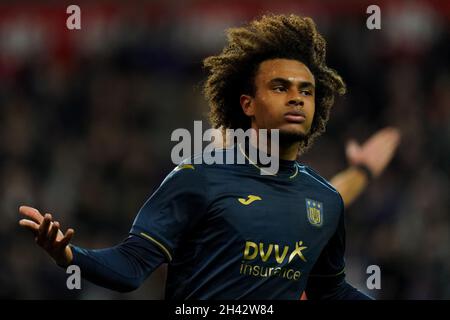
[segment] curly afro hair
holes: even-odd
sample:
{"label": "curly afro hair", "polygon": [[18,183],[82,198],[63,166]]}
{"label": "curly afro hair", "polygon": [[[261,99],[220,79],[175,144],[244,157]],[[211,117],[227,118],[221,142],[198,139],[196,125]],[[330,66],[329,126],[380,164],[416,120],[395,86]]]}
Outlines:
{"label": "curly afro hair", "polygon": [[300,145],[300,151],[304,152],[325,129],[334,100],[335,94],[343,95],[346,91],[345,84],[336,71],[326,66],[326,43],[324,39],[318,32],[315,24],[311,18],[294,15],[264,15],[260,19],[252,21],[248,26],[227,29],[228,42],[219,55],[207,57],[203,62],[204,67],[209,73],[203,88],[203,93],[210,106],[209,120],[214,128],[231,129],[247,129],[252,125],[249,117],[245,115],[240,105],[240,95],[247,94],[254,96],[256,89],[254,83],[255,76],[260,63],[266,60],[280,58],[297,60],[308,66],[316,79],[316,87],[315,114],[310,131]]}

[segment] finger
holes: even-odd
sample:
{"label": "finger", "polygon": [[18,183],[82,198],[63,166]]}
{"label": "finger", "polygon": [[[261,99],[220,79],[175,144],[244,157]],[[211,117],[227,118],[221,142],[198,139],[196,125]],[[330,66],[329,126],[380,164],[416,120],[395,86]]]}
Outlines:
{"label": "finger", "polygon": [[378,149],[383,152],[379,152],[377,153],[381,158],[385,157],[389,158],[391,157],[398,146],[400,141],[400,136],[398,132],[392,131],[385,137],[383,141],[379,141],[378,145],[379,145]]}
{"label": "finger", "polygon": [[379,130],[378,133],[383,134],[392,134],[392,132],[400,131],[398,129],[398,128],[390,126],[386,127],[385,127]]}
{"label": "finger", "polygon": [[371,136],[367,141],[368,142],[370,142],[376,140],[383,140],[387,137],[398,132],[398,129],[397,129],[393,127],[386,127],[382,129],[381,129]]}
{"label": "finger", "polygon": [[382,130],[385,130],[390,134],[393,134],[400,135],[400,130],[398,128],[394,127],[387,127]]}
{"label": "finger", "polygon": [[369,140],[369,144],[371,142],[379,144],[384,144],[390,142],[397,142],[398,144],[400,137],[400,132],[398,129],[391,127],[387,127],[389,128],[382,129]]}
{"label": "finger", "polygon": [[398,130],[392,128],[388,128],[380,131],[373,135],[363,146],[365,157],[367,161],[373,162],[382,159],[386,156],[390,156],[390,154],[397,146],[399,142],[399,134]]}
{"label": "finger", "polygon": [[398,142],[400,135],[398,131],[396,130],[392,130],[385,132],[381,137],[380,135],[380,140],[385,142],[388,141]]}
{"label": "finger", "polygon": [[33,221],[26,219],[21,219],[19,222],[19,224],[20,226],[30,230],[30,232],[31,230],[36,237],[38,235],[39,225]]}
{"label": "finger", "polygon": [[366,148],[378,148],[383,146],[383,144],[385,144],[390,135],[389,132],[385,131],[380,131],[382,132],[377,132],[377,133],[370,137],[364,145],[368,147]]}
{"label": "finger", "polygon": [[347,150],[351,150],[351,151],[355,150],[359,148],[359,144],[354,140],[352,139],[347,142],[347,147],[346,145]]}
{"label": "finger", "polygon": [[398,129],[394,129],[390,132],[389,139],[396,145],[398,145],[400,143],[401,137],[400,131]]}
{"label": "finger", "polygon": [[43,244],[46,241],[52,217],[50,214],[45,214],[44,219],[40,225],[38,235],[38,242],[39,244]]}
{"label": "finger", "polygon": [[43,220],[43,216],[42,215],[38,210],[32,207],[26,206],[20,206],[19,208],[19,212],[23,215],[29,218],[39,224],[41,224]]}
{"label": "finger", "polygon": [[381,174],[392,159],[398,146],[400,142],[400,135],[398,130],[393,129],[386,133],[386,134],[383,138],[378,141],[374,142],[372,148],[373,152],[370,152],[372,166],[375,177]]}
{"label": "finger", "polygon": [[59,222],[54,222],[50,228],[50,230],[48,234],[48,242],[52,244],[53,244],[56,239],[56,237],[60,227]]}
{"label": "finger", "polygon": [[392,152],[398,147],[399,143],[399,138],[395,136],[391,136],[386,142],[385,144],[386,146],[385,148],[390,152]]}
{"label": "finger", "polygon": [[74,234],[74,230],[70,228],[66,231],[66,232],[63,239],[60,241],[58,245],[62,248],[65,248],[70,242]]}
{"label": "finger", "polygon": [[346,155],[350,163],[354,164],[355,163],[359,161],[360,147],[358,143],[354,140],[350,140],[347,144],[346,151]]}

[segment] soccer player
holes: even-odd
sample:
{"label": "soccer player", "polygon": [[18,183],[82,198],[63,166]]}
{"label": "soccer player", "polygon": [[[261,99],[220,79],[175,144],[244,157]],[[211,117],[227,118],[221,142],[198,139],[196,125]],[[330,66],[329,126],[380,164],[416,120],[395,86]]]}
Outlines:
{"label": "soccer player", "polygon": [[[298,299],[305,290],[309,299],[369,299],[345,281],[345,261],[344,201],[334,187],[310,168],[295,161],[299,152],[304,152],[324,130],[335,95],[345,93],[345,85],[340,76],[325,65],[325,42],[311,19],[292,15],[270,15],[254,21],[245,27],[229,29],[228,43],[220,54],[205,59],[204,64],[209,72],[204,91],[211,108],[210,119],[214,128],[247,129],[280,129],[280,168],[276,174],[260,175],[262,168],[258,162],[248,161],[244,164],[194,164],[186,162],[176,167],[166,178],[137,214],[127,238],[115,247],[98,250],[88,250],[70,244],[74,231],[69,229],[63,234],[57,221],[49,214],[42,215],[37,209],[25,206],[19,208],[20,213],[27,217],[19,222],[34,233],[36,242],[48,252],[58,265],[65,267],[71,264],[79,265],[83,277],[99,285],[118,291],[134,290],[162,263],[168,262],[168,276],[166,286],[166,299]],[[346,201],[352,202],[365,186],[370,175],[378,176],[389,161],[398,141],[396,129],[386,129],[361,147],[351,143],[347,151],[352,166],[334,179],[346,195]],[[246,144],[215,150],[225,158],[231,153],[233,157],[240,153],[247,158],[253,145]],[[373,153],[381,149],[380,141],[389,142],[388,150],[379,160]]]}

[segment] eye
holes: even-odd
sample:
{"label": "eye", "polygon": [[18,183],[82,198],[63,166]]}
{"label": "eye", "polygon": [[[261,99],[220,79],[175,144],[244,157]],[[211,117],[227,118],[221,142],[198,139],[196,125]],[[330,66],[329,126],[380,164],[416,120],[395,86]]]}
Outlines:
{"label": "eye", "polygon": [[285,92],[286,90],[286,88],[282,86],[277,86],[273,88],[273,91],[278,92]]}
{"label": "eye", "polygon": [[303,95],[308,96],[312,96],[313,94],[311,90],[302,90],[299,92]]}

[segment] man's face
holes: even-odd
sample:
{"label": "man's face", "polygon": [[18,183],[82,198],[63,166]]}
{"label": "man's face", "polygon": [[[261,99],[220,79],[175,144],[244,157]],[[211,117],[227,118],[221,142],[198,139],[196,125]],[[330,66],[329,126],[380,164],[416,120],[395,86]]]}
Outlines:
{"label": "man's face", "polygon": [[246,95],[241,96],[241,105],[246,115],[251,117],[252,128],[257,129],[280,129],[280,137],[289,137],[297,142],[307,135],[311,127],[315,110],[315,80],[313,75],[306,65],[296,60],[286,59],[272,59],[264,61],[260,64],[255,77],[255,85],[256,91],[254,97]]}

